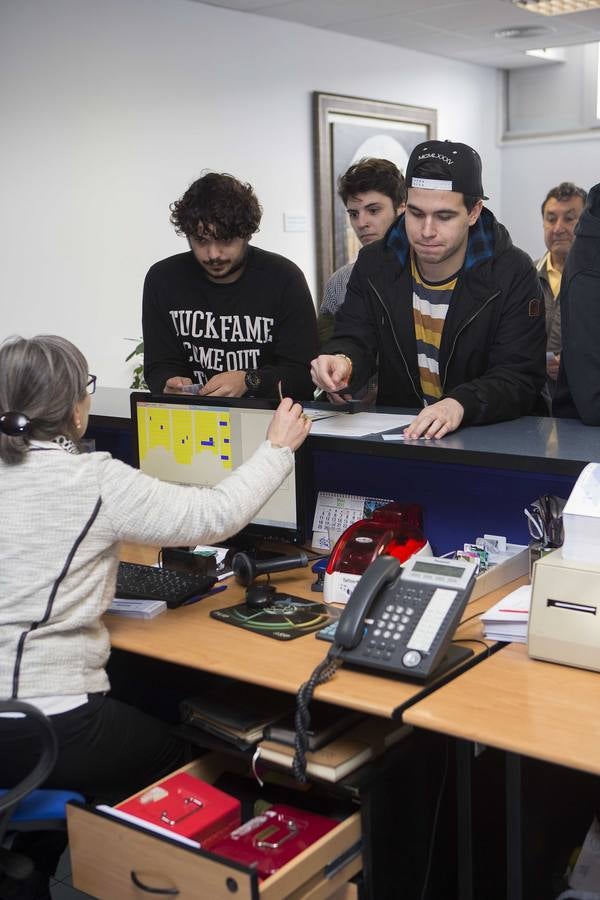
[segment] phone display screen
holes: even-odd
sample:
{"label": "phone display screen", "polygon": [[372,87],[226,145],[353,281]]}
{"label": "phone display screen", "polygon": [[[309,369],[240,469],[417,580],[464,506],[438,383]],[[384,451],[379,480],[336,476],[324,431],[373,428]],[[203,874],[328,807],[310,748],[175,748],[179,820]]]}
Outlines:
{"label": "phone display screen", "polygon": [[431,563],[418,561],[414,565],[411,571],[418,573],[437,575],[445,577],[451,577],[460,579],[465,572],[465,568],[461,567],[446,565],[439,563]]}

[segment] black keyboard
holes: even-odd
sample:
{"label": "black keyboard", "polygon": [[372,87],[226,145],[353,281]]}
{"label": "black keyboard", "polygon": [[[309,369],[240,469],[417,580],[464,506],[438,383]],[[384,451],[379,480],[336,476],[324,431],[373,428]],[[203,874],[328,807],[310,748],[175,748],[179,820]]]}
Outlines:
{"label": "black keyboard", "polygon": [[118,570],[115,596],[119,598],[164,600],[169,608],[175,608],[191,598],[201,596],[211,589],[217,579],[212,575],[197,575],[132,563],[120,562]]}

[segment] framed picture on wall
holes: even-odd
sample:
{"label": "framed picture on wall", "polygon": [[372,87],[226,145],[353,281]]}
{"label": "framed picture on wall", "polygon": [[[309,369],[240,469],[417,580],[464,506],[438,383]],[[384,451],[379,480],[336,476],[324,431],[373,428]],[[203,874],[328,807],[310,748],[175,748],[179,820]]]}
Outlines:
{"label": "framed picture on wall", "polygon": [[350,226],[344,206],[337,194],[337,180],[352,164],[364,157],[376,157],[392,160],[404,174],[410,153],[419,142],[436,137],[437,110],[317,92],[313,95],[316,169],[317,246],[319,306],[323,296],[324,285],[331,274],[341,266],[356,257],[361,245]]}

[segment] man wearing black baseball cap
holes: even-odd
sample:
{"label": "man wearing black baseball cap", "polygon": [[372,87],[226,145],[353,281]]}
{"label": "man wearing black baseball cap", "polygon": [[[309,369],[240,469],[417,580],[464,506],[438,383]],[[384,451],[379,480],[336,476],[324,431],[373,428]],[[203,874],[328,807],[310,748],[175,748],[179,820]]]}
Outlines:
{"label": "man wearing black baseball cap", "polygon": [[423,408],[404,434],[407,438],[442,437],[462,425],[485,424],[529,414],[536,408],[545,376],[545,339],[544,306],[539,282],[531,258],[514,246],[507,231],[484,205],[481,159],[473,147],[449,141],[424,141],[413,150],[405,172],[408,192],[406,211],[391,227],[382,240],[363,247],[352,272],[344,304],[336,316],[335,334],[312,364],[313,382],[336,398],[357,392],[374,372],[378,371],[378,404]]}

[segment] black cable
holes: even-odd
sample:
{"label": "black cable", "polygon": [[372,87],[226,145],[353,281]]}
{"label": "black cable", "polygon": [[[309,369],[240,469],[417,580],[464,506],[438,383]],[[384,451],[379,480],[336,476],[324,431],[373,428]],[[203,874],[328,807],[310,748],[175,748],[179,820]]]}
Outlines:
{"label": "black cable", "polygon": [[465,619],[462,619],[457,627],[461,627],[463,625],[467,623],[475,618],[479,618],[481,614],[482,613],[474,613],[474,614]]}
{"label": "black cable", "polygon": [[431,830],[431,836],[429,845],[428,856],[423,885],[420,900],[425,900],[428,888],[434,849],[436,834],[441,803],[445,788],[448,770],[449,754],[449,738],[445,739],[445,750],[444,767],[436,804]]}
{"label": "black cable", "polygon": [[460,638],[458,639],[453,639],[451,643],[461,644],[467,642],[481,644],[487,651],[487,656],[489,656],[491,651],[491,645],[487,644],[484,640],[480,639],[470,638]]}
{"label": "black cable", "polygon": [[310,713],[308,708],[316,687],[329,681],[335,673],[341,662],[339,655],[341,649],[333,645],[325,658],[314,670],[309,679],[300,686],[296,698],[294,754],[292,765],[292,770],[295,778],[301,783],[307,783],[306,766],[306,752],[308,748],[308,730],[310,726]]}

